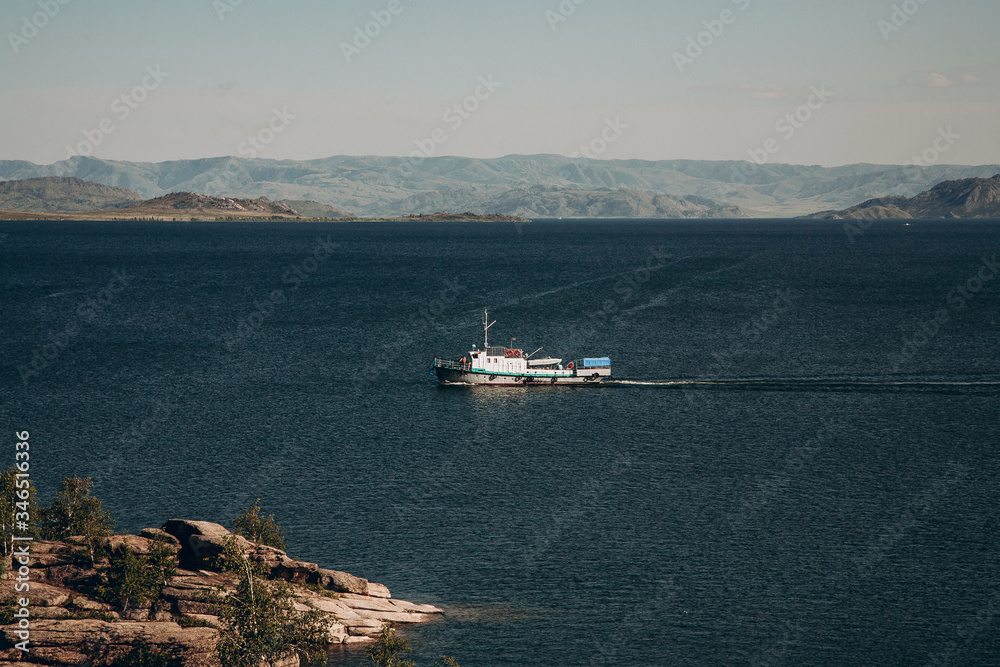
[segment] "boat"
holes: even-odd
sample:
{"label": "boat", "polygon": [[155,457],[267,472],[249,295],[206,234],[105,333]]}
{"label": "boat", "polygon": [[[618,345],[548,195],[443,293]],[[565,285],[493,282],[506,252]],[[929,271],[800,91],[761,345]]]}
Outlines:
{"label": "boat", "polygon": [[476,347],[458,360],[434,359],[431,371],[443,385],[531,386],[572,385],[597,385],[611,378],[611,359],[607,357],[582,358],[563,363],[563,359],[552,357],[532,359],[543,347],[527,355],[523,349],[513,347],[513,337],[510,346],[490,346],[489,341],[489,330],[496,322],[489,322],[488,311],[484,309],[484,344],[481,350]]}

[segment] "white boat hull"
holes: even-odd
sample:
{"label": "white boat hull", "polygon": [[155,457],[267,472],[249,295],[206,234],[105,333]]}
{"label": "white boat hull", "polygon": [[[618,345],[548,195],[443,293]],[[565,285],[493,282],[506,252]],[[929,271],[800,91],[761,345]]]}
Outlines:
{"label": "white boat hull", "polygon": [[572,371],[561,372],[557,371],[534,373],[492,373],[487,371],[473,370],[460,370],[437,366],[434,370],[441,384],[460,385],[520,386],[582,385],[599,384],[609,378],[596,372],[589,375],[579,376]]}

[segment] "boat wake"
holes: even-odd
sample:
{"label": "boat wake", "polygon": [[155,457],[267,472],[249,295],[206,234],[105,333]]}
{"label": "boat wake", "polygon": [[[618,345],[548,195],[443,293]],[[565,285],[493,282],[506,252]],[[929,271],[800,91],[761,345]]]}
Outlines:
{"label": "boat wake", "polygon": [[967,392],[971,391],[1000,392],[1000,380],[912,380],[857,378],[747,378],[743,379],[686,379],[640,380],[616,379],[606,381],[601,384],[612,386],[654,387],[709,390],[805,391],[892,391]]}

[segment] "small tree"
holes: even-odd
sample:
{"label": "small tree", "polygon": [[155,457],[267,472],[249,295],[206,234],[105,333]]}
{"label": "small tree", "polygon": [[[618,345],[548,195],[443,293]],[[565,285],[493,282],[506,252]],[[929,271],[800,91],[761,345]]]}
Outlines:
{"label": "small tree", "polygon": [[[408,640],[397,635],[393,624],[389,623],[383,626],[375,642],[368,646],[367,651],[370,659],[375,667],[417,667],[414,661],[400,658],[399,654],[411,651]],[[453,657],[440,655],[441,662],[435,662],[435,667],[460,667]]]}
{"label": "small tree", "polygon": [[[0,539],[2,543],[0,554],[4,557],[0,564],[0,572],[9,564],[7,559],[12,553],[14,535],[33,537],[37,535],[35,489],[29,479],[17,479],[17,470],[12,467],[0,474]],[[18,530],[17,525],[25,526]]]}
{"label": "small tree", "polygon": [[176,564],[173,553],[166,545],[158,542],[153,545],[148,556],[140,556],[134,553],[126,541],[110,555],[108,565],[103,571],[107,581],[105,585],[98,587],[97,594],[103,601],[119,607],[126,615],[130,607],[141,606],[159,598],[166,583],[176,572]]}
{"label": "small tree", "polygon": [[253,542],[274,547],[285,550],[282,528],[276,522],[273,514],[263,518],[260,514],[259,497],[242,515],[235,520],[234,527],[234,532],[245,537]]}
{"label": "small tree", "polygon": [[323,613],[317,610],[302,613],[294,609],[294,599],[286,583],[269,581],[263,578],[262,564],[250,562],[239,546],[233,535],[226,542],[224,557],[225,569],[239,578],[236,590],[226,595],[220,593],[216,601],[218,617],[222,626],[217,644],[217,655],[223,667],[258,667],[264,665],[272,666],[294,654],[316,661],[325,663],[326,654],[325,649],[329,642],[329,625]]}
{"label": "small tree", "polygon": [[100,500],[90,496],[91,478],[65,477],[50,507],[43,507],[40,513],[42,538],[53,540],[63,540],[72,536],[85,536],[91,563],[95,558],[95,549],[98,539],[112,535],[114,523],[108,513],[104,511]]}
{"label": "small tree", "polygon": [[390,623],[383,626],[376,641],[367,648],[368,655],[375,667],[415,667],[415,662],[399,658],[399,654],[411,651],[408,640],[396,635],[395,627]]}

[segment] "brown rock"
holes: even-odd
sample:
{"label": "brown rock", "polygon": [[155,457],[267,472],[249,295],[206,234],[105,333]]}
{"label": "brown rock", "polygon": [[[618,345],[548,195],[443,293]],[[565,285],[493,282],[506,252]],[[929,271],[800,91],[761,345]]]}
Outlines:
{"label": "brown rock", "polygon": [[398,607],[400,611],[430,614],[443,614],[442,610],[432,605],[426,604],[416,604],[401,600],[392,600],[392,603]]}
{"label": "brown rock", "polygon": [[110,612],[113,608],[109,605],[89,598],[79,594],[75,594],[71,603],[66,606],[83,611],[91,611]]}
{"label": "brown rock", "polygon": [[203,623],[207,623],[213,627],[218,628],[220,623],[218,616],[207,614],[186,614],[185,616]]}
{"label": "brown rock", "polygon": [[94,569],[75,565],[59,565],[39,570],[39,578],[44,579],[46,583],[57,586],[70,587],[98,585],[100,577]]}
{"label": "brown rock", "polygon": [[403,611],[397,605],[390,601],[366,596],[344,595],[340,600],[341,603],[354,610],[362,609],[374,611],[395,612]]}
{"label": "brown rock", "polygon": [[426,614],[399,612],[376,611],[361,609],[354,609],[355,613],[364,618],[377,620],[382,622],[401,623],[419,623],[427,621],[431,616]]}
{"label": "brown rock", "polygon": [[387,598],[392,598],[389,589],[385,586],[379,583],[369,582],[367,594],[374,597]]}
{"label": "brown rock", "polygon": [[180,614],[189,615],[213,615],[216,611],[216,605],[208,602],[195,601],[180,599],[177,602],[177,608]]}
{"label": "brown rock", "polygon": [[31,607],[61,607],[68,601],[73,592],[66,588],[47,584],[36,581],[30,581],[30,590],[26,592],[17,592],[14,587],[16,582],[10,581],[4,581],[0,588],[0,596],[29,597]]}
{"label": "brown rock", "polygon": [[272,568],[271,573],[272,578],[280,578],[294,584],[304,584],[311,580],[315,581],[318,575],[320,569],[317,564],[298,561],[285,557],[277,564]]}
{"label": "brown rock", "polygon": [[[145,556],[149,555],[153,547],[159,543],[165,546],[176,555],[180,550],[180,544],[163,542],[149,538],[131,535],[115,535],[108,538],[106,544],[113,551],[125,545],[134,553],[138,555]],[[178,541],[174,539],[175,543]]]}
{"label": "brown rock", "polygon": [[[232,534],[229,530],[219,524],[208,522],[171,519],[164,524],[162,530],[176,538],[181,546],[179,557],[181,566],[187,568],[201,569],[210,565],[214,559],[223,553],[225,542]],[[237,535],[237,540],[242,548],[249,549],[252,544],[244,538]]]}
{"label": "brown rock", "polygon": [[316,572],[314,582],[327,589],[347,593],[352,593],[362,595],[368,595],[369,582],[365,579],[343,572],[320,568]]}
{"label": "brown rock", "polygon": [[[142,623],[130,622],[110,623],[94,620],[36,620],[31,629],[31,657],[33,662],[60,666],[67,665],[93,664],[93,659],[83,652],[85,646],[98,647],[106,661],[125,655],[136,646],[145,643],[155,650],[172,655],[182,660],[189,667],[208,667],[217,665],[214,654],[217,631],[210,628],[181,628],[177,623]],[[18,641],[11,628],[6,627],[1,630],[7,641]],[[1,654],[4,659],[9,655]]]}
{"label": "brown rock", "polygon": [[163,542],[169,545],[174,545],[178,547],[178,550],[181,546],[180,541],[174,536],[159,528],[143,528],[140,532],[141,536],[151,540]]}

